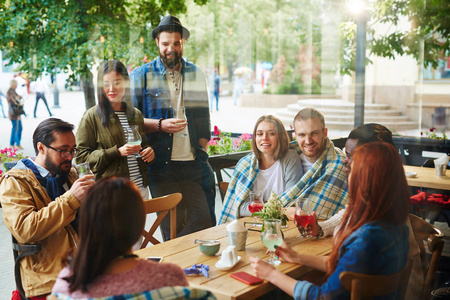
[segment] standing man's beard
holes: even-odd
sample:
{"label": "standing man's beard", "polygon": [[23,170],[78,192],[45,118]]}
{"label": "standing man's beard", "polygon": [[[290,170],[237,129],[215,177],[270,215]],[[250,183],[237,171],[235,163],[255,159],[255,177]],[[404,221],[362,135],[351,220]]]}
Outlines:
{"label": "standing man's beard", "polygon": [[[55,176],[59,174],[61,175],[65,175],[69,174],[71,167],[71,160],[66,160],[57,165],[48,157],[46,157],[44,163],[48,170],[56,174],[55,175]],[[66,170],[62,168],[63,165],[67,165],[68,163],[69,167]]]}
{"label": "standing man's beard", "polygon": [[[181,57],[177,52],[173,51],[171,52],[167,52],[164,56],[163,53],[160,53],[160,56],[165,66],[169,68],[169,69],[173,69],[181,60]],[[167,59],[167,54],[170,54],[174,57]]]}

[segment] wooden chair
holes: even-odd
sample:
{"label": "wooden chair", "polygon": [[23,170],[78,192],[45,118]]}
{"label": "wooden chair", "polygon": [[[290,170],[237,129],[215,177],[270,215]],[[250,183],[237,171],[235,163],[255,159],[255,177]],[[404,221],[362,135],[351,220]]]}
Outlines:
{"label": "wooden chair", "polygon": [[[424,282],[422,299],[430,299],[431,285],[435,277],[437,268],[443,248],[444,242],[443,238],[444,234],[438,229],[426,221],[410,213],[409,217],[413,231],[414,236],[419,247],[424,277]],[[427,250],[431,255],[430,259],[428,259]]]}
{"label": "wooden chair", "polygon": [[228,188],[229,184],[229,182],[219,182],[218,185],[219,185],[219,189],[221,194],[222,201],[223,203],[224,198]]}
{"label": "wooden chair", "polygon": [[409,257],[405,268],[400,272],[389,275],[370,275],[346,271],[342,272],[339,277],[341,283],[347,291],[351,291],[351,300],[355,300],[371,298],[373,297],[387,295],[397,291],[400,285],[401,287],[401,295],[396,295],[395,299],[404,299],[413,262]]}
{"label": "wooden chair", "polygon": [[161,243],[160,241],[153,237],[156,230],[161,223],[165,216],[170,212],[170,238],[172,239],[176,238],[176,207],[182,199],[182,193],[175,193],[164,196],[146,200],[144,200],[144,208],[146,214],[155,213],[159,213],[155,221],[149,231],[143,230],[144,241],[141,246],[141,249],[146,247],[149,241],[150,242],[155,245]]}

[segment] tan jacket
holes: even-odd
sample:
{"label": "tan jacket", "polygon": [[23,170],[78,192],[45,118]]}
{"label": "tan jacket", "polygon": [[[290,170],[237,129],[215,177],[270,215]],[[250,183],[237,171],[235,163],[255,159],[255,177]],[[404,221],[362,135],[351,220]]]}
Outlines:
{"label": "tan jacket", "polygon": [[[52,201],[45,190],[38,181],[32,171],[25,169],[12,169],[0,178],[0,198],[3,209],[4,220],[7,227],[19,243],[38,243],[42,245],[42,250],[35,255],[25,257],[21,263],[21,274],[24,289],[27,297],[31,297],[50,293],[57,277],[63,266],[63,260],[70,249],[76,247],[78,236],[70,224],[74,219],[80,204],[74,195],[69,191]],[[68,183],[69,188],[77,178],[73,168],[69,175]]]}

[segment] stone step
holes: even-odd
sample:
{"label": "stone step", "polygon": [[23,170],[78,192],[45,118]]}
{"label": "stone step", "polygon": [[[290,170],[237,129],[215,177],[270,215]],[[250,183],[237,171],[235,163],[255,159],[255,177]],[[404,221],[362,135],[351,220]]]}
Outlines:
{"label": "stone step", "polygon": [[[313,107],[319,110],[327,108],[342,109],[354,109],[354,102],[345,101],[337,99],[304,99],[298,101],[297,104],[302,107]],[[385,110],[389,109],[389,104],[369,103],[365,103],[365,108],[371,110]]]}
{"label": "stone step", "polygon": [[[352,130],[354,127],[354,103],[337,99],[303,99],[294,104],[287,105],[287,107],[276,110],[276,116],[282,121],[285,126],[289,127],[292,123],[295,116],[300,110],[306,107],[313,107],[324,113],[326,126],[331,130]],[[384,125],[393,131],[408,130],[419,128],[417,122],[413,122],[403,115],[401,111],[390,109],[389,105],[385,104],[376,104],[371,103],[365,104],[364,123],[378,123]]]}
{"label": "stone step", "polygon": [[[385,126],[394,132],[396,131],[417,129],[419,125],[415,122],[409,121],[382,121],[378,120],[374,121],[366,120],[366,118],[364,123],[377,123]],[[354,127],[354,121],[329,121],[325,116],[326,126],[329,130],[334,130],[351,131]],[[286,127],[286,128],[290,128],[292,124],[292,118],[278,117]]]}
{"label": "stone step", "polygon": [[[365,116],[390,116],[392,117],[401,116],[402,112],[398,110],[393,110],[389,109],[385,110],[371,110],[365,107]],[[355,112],[354,111],[354,107],[351,109],[343,109],[323,108],[319,110],[325,115],[331,115],[335,114],[349,116],[354,116]],[[297,104],[291,104],[285,108],[277,110],[279,115],[290,116],[294,117],[303,107]]]}

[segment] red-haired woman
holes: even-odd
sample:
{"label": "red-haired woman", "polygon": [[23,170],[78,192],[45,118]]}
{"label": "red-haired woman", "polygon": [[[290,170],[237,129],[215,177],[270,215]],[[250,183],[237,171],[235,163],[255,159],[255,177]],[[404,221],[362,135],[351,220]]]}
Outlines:
{"label": "red-haired woman", "polygon": [[[329,257],[323,257],[311,256],[317,269],[325,271],[327,276],[327,282],[321,286],[317,286],[305,281],[298,281],[285,275],[266,263],[257,258],[250,258],[253,267],[257,276],[267,280],[279,287],[296,299],[316,299],[320,298],[341,299],[350,299],[350,295],[340,283],[339,276],[341,272],[348,271],[376,275],[385,275],[398,272],[405,267],[408,255],[408,229],[405,224],[409,209],[409,192],[401,160],[397,150],[394,146],[384,142],[378,142],[363,145],[357,148],[354,154],[349,177],[349,203],[340,226],[333,239],[333,249]],[[392,299],[395,295],[391,294],[383,299]],[[307,255],[302,255],[303,259],[307,259]]]}

